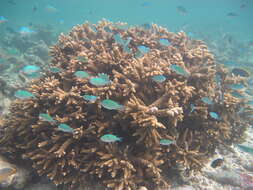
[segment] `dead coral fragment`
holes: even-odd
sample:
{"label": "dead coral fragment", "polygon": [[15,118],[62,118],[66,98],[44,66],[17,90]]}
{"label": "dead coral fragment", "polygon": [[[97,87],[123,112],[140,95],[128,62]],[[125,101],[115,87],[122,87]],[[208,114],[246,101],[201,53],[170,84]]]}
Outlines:
{"label": "dead coral fragment", "polygon": [[203,42],[188,38],[183,31],[176,34],[154,24],[149,27],[123,27],[122,23],[111,23],[104,20],[95,25],[87,23],[75,26],[68,35],[60,35],[58,43],[51,48],[52,64],[51,69],[44,77],[32,82],[27,91],[20,91],[16,95],[19,99],[15,100],[10,107],[10,114],[3,116],[0,120],[1,129],[4,133],[0,140],[0,152],[13,160],[25,158],[30,160],[32,166],[39,175],[47,176],[57,185],[61,185],[71,189],[86,185],[90,181],[98,182],[106,187],[117,190],[128,190],[168,188],[171,182],[164,177],[169,170],[179,165],[186,171],[199,171],[205,163],[205,160],[215,152],[216,147],[220,144],[227,146],[242,140],[246,129],[252,121],[250,108],[239,111],[244,105],[241,92],[231,90],[242,87],[234,84],[241,84],[245,85],[243,77],[233,75],[238,71],[230,75],[225,69],[214,64],[214,57]]}

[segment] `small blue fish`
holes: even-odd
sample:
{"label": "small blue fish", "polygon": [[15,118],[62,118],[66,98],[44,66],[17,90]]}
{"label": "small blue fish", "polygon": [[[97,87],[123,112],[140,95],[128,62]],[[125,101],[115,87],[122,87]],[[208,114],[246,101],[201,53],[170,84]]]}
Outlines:
{"label": "small blue fish", "polygon": [[49,70],[53,73],[58,73],[62,71],[62,69],[57,67],[51,67]]}
{"label": "small blue fish", "polygon": [[233,90],[241,90],[245,88],[245,86],[241,83],[237,84],[232,84],[228,85],[229,88]]}
{"label": "small blue fish", "polygon": [[8,21],[4,16],[0,16],[0,24],[3,23],[7,22]]}
{"label": "small blue fish", "polygon": [[234,17],[238,16],[238,14],[234,12],[231,12],[227,13],[227,16],[230,17]]}
{"label": "small blue fish", "polygon": [[244,3],[240,5],[241,10],[242,9],[248,6],[246,5],[248,4],[244,4]]}
{"label": "small blue fish", "polygon": [[39,66],[35,65],[27,65],[23,67],[21,71],[25,74],[27,75],[31,75],[32,74],[40,71],[41,69]]}
{"label": "small blue fish", "polygon": [[174,141],[167,139],[161,139],[160,142],[161,146],[162,145],[168,146],[174,143],[176,141]]}
{"label": "small blue fish", "polygon": [[91,77],[89,81],[92,85],[99,86],[104,86],[110,84],[110,80],[107,80],[103,78],[99,77],[92,77],[92,79]]}
{"label": "small blue fish", "polygon": [[87,72],[83,71],[77,71],[73,74],[78,78],[88,78],[89,76],[89,74]]}
{"label": "small blue fish", "polygon": [[49,13],[55,13],[59,12],[58,9],[51,5],[47,5],[45,8],[45,11]]}
{"label": "small blue fish", "polygon": [[101,102],[102,107],[103,107],[109,110],[122,110],[124,106],[110,99],[106,99]]}
{"label": "small blue fish", "polygon": [[30,29],[29,27],[19,27],[21,28],[17,31],[22,35],[29,35],[35,33],[35,31]]}
{"label": "small blue fish", "polygon": [[209,97],[202,97],[201,100],[205,103],[210,105],[214,103],[213,102]]}
{"label": "small blue fish", "polygon": [[154,82],[160,83],[164,82],[166,79],[167,78],[163,75],[154,75],[156,76],[152,76],[152,80],[156,81]]}
{"label": "small blue fish", "polygon": [[152,24],[148,23],[145,23],[140,26],[147,30],[151,29],[152,28]]}
{"label": "small blue fish", "polygon": [[151,3],[149,2],[145,2],[141,3],[142,8],[143,7],[147,7],[151,5]]}
{"label": "small blue fish", "polygon": [[143,45],[139,45],[141,46],[138,46],[138,50],[143,54],[145,54],[149,52],[150,50],[150,48]]}
{"label": "small blue fish", "polygon": [[159,43],[165,46],[169,46],[171,44],[169,40],[167,39],[161,39],[160,38]]}
{"label": "small blue fish", "polygon": [[214,119],[219,120],[220,119],[219,115],[215,112],[209,112],[209,115]]}
{"label": "small blue fish", "polygon": [[20,99],[24,99],[33,98],[35,97],[34,94],[28,91],[24,90],[19,90],[15,92],[14,96]]}
{"label": "small blue fish", "polygon": [[99,97],[92,95],[84,95],[83,98],[88,101],[94,103],[97,99]]}
{"label": "small blue fish", "polygon": [[46,113],[42,113],[40,114],[39,115],[39,119],[43,121],[49,122],[53,122],[52,123],[56,121],[48,114]]}
{"label": "small blue fish", "polygon": [[172,71],[173,71],[180,75],[186,76],[190,75],[189,74],[185,69],[178,65],[172,64],[170,67]]}
{"label": "small blue fish", "polygon": [[122,138],[116,136],[111,134],[106,134],[100,137],[100,139],[104,142],[110,143],[118,141],[122,141]]}
{"label": "small blue fish", "polygon": [[241,99],[245,98],[245,96],[239,92],[235,91],[234,91],[232,92],[231,93],[231,94],[233,97]]}
{"label": "small blue fish", "polygon": [[253,147],[245,146],[247,145],[237,144],[238,147],[243,151],[249,153],[253,155]]}
{"label": "small blue fish", "polygon": [[5,51],[10,55],[15,55],[13,56],[17,55],[20,55],[20,51],[18,49],[14,48],[9,48]]}
{"label": "small blue fish", "polygon": [[177,11],[181,14],[186,15],[188,12],[186,8],[182,6],[177,6]]}
{"label": "small blue fish", "polygon": [[59,124],[58,127],[59,130],[65,132],[73,133],[74,131],[75,130],[68,125],[63,123],[61,124]]}
{"label": "small blue fish", "polygon": [[248,77],[250,76],[249,72],[244,69],[240,68],[234,68],[233,67],[232,72],[235,76]]}

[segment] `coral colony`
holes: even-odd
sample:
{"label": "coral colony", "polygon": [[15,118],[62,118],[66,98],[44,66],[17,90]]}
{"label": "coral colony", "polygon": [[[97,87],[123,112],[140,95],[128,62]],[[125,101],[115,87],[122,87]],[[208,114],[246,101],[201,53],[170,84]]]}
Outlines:
{"label": "coral colony", "polygon": [[[247,86],[245,77],[233,74],[221,66],[215,64],[214,57],[202,41],[190,39],[184,32],[174,33],[154,24],[149,27],[127,27],[120,23],[113,23],[103,20],[96,25],[87,23],[75,26],[68,35],[61,35],[57,44],[51,48],[52,63],[48,72],[38,79],[33,80],[27,88],[18,90],[15,94],[16,98],[9,108],[10,113],[1,118],[1,131],[5,131],[0,140],[0,152],[12,160],[24,160],[31,163],[34,169],[39,175],[46,176],[57,185],[61,185],[69,189],[75,189],[81,185],[92,181],[100,183],[109,189],[120,190],[136,190],[140,188],[155,189],[169,188],[172,180],[167,176],[173,176],[179,167],[189,174],[200,170],[214,153],[218,146],[228,147],[233,144],[241,143],[244,138],[246,129],[252,124],[252,108],[245,103],[244,94],[241,89]],[[28,66],[23,69],[24,73],[30,74],[36,72],[39,68]],[[178,169],[178,173],[183,171]]]}

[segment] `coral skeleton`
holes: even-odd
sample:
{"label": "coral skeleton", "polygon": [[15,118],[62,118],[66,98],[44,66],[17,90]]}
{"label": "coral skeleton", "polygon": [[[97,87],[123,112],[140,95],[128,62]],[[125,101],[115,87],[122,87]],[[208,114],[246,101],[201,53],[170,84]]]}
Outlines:
{"label": "coral skeleton", "polygon": [[[103,20],[96,24],[85,23],[76,26],[66,35],[60,35],[58,43],[51,47],[51,67],[60,68],[59,72],[48,71],[40,78],[32,81],[26,89],[36,97],[14,100],[9,108],[9,114],[2,116],[0,124],[2,133],[0,141],[0,153],[12,160],[29,162],[37,173],[42,176],[46,176],[56,184],[68,189],[76,189],[81,186],[95,181],[110,189],[119,190],[157,189],[168,188],[171,184],[173,179],[165,176],[173,176],[176,167],[183,166],[185,171],[198,172],[208,162],[208,158],[212,156],[218,146],[229,146],[243,140],[246,130],[253,121],[248,119],[253,110],[250,108],[240,111],[242,107],[246,107],[242,99],[233,97],[227,85],[245,81],[244,79],[233,75],[228,71],[215,63],[214,57],[209,51],[204,42],[189,38],[184,32],[174,33],[170,32],[166,29],[154,24],[147,28],[140,26],[128,27],[122,23],[113,23]],[[99,138],[106,134],[112,134],[123,139],[115,142],[104,142]],[[52,117],[55,122],[43,120],[38,116],[42,113],[46,113]],[[101,102],[107,98],[116,102],[107,109]],[[77,71],[84,71],[88,73],[87,77],[78,77],[73,73]],[[83,98],[86,94],[98,97],[95,101],[88,101]],[[152,76],[162,75],[165,80],[160,82],[153,81]],[[213,103],[208,105],[202,101],[202,97],[209,97]],[[64,131],[58,126],[63,123],[69,126],[70,131]],[[166,146],[160,143],[163,138],[174,142]],[[158,41],[162,38],[170,43],[165,46]],[[210,112],[215,113],[220,117],[216,119],[210,116]],[[216,75],[220,75],[221,81],[215,81]],[[89,82],[93,76],[93,83]]]}

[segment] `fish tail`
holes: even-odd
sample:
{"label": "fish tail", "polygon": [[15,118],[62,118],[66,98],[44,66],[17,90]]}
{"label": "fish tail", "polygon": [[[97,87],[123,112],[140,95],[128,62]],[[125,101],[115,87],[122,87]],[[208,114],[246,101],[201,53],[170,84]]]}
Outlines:
{"label": "fish tail", "polygon": [[123,138],[124,137],[118,137],[118,141],[122,142]]}

